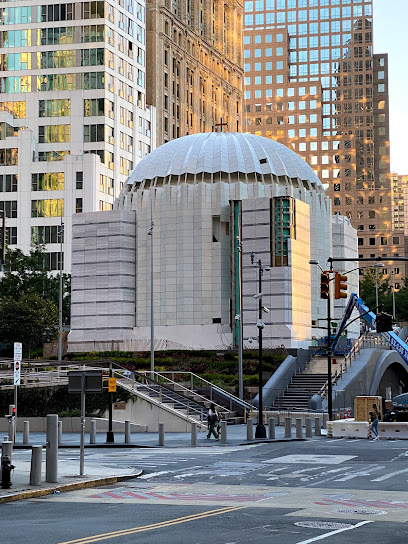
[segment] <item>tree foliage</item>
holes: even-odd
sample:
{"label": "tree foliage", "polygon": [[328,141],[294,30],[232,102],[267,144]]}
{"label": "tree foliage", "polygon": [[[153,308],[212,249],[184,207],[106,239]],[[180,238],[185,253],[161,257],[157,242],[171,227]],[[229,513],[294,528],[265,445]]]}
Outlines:
{"label": "tree foliage", "polygon": [[22,342],[24,350],[28,352],[29,359],[32,351],[35,347],[54,340],[58,334],[58,323],[59,313],[58,308],[53,302],[48,299],[42,299],[37,295],[32,293],[20,296],[17,300],[10,297],[3,298],[0,305],[0,338],[9,343],[18,342]]}
{"label": "tree foliage", "polygon": [[[360,282],[360,296],[366,305],[374,311],[376,304],[376,292],[375,271],[366,271],[363,278]],[[380,272],[377,279],[378,286],[378,296],[379,304],[383,304],[383,311],[392,315],[393,313],[393,290],[388,278],[384,278]],[[408,321],[408,278],[405,277],[403,287],[394,293],[395,301],[395,306],[396,322]]]}
{"label": "tree foliage", "polygon": [[[44,266],[45,260],[44,246],[37,245],[32,247],[28,255],[24,254],[20,249],[7,251],[4,273],[0,281],[0,344],[11,344],[15,341],[23,341],[23,350],[30,354],[34,348],[52,340],[58,335],[59,275],[52,272]],[[70,275],[63,274],[63,324],[70,324]]]}

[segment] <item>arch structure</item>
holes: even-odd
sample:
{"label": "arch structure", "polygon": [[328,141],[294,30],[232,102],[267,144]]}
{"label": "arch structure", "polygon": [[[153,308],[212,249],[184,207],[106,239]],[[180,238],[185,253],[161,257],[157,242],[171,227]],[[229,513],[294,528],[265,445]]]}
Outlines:
{"label": "arch structure", "polygon": [[379,357],[373,373],[368,394],[371,396],[380,395],[384,398],[387,398],[387,389],[388,387],[392,397],[408,390],[408,366],[396,351],[392,350],[387,350]]}

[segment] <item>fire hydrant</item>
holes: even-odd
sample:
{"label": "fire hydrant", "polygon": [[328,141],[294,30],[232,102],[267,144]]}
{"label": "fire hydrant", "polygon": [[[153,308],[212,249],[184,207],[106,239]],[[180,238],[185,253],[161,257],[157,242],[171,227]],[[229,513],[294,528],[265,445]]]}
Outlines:
{"label": "fire hydrant", "polygon": [[15,466],[11,464],[10,457],[6,455],[3,455],[1,461],[1,488],[4,489],[8,489],[10,488],[12,484],[11,479],[11,472],[15,467]]}

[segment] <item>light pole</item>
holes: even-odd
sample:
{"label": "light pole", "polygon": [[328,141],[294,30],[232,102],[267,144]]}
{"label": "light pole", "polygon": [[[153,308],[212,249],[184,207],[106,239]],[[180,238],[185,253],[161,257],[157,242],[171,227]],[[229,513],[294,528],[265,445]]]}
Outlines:
{"label": "light pole", "polygon": [[154,225],[152,211],[152,200],[150,204],[151,218],[151,223],[150,228],[148,232],[148,236],[150,236],[150,277],[151,299],[151,340],[150,344],[151,350],[151,374],[151,379],[154,379],[154,316],[154,285],[153,262],[153,231]]}
{"label": "light pole", "polygon": [[[329,420],[332,421],[333,410],[332,387],[332,359],[331,336],[331,308],[330,287],[327,293],[327,390],[328,412]],[[322,268],[317,260],[309,260],[309,264],[312,264],[318,266],[323,274],[324,272]],[[333,265],[334,264],[330,263],[330,270],[329,274],[333,272]],[[332,278],[329,280],[330,282]]]}
{"label": "light pole", "polygon": [[379,293],[378,274],[378,268],[383,268],[385,264],[381,263],[377,263],[367,268],[374,268],[375,270],[375,281],[376,301],[376,308],[377,308],[376,312],[378,312],[379,300]]}
{"label": "light pole", "polygon": [[395,270],[393,270],[391,271],[392,283],[392,309],[393,321],[395,321],[396,310],[395,309]]}
{"label": "light pole", "polygon": [[59,320],[58,343],[58,361],[61,362],[62,360],[62,336],[63,314],[63,251],[64,229],[64,223],[61,217],[61,222],[60,226],[58,230],[60,244],[59,275]]}
{"label": "light pole", "polygon": [[[258,385],[258,422],[255,434],[255,438],[266,438],[266,429],[263,422],[263,368],[262,345],[262,332],[265,325],[263,324],[262,315],[263,311],[269,311],[262,305],[262,280],[263,270],[270,271],[270,266],[262,266],[262,262],[259,258],[258,263],[258,293],[253,297],[258,300],[258,320],[257,324],[258,330],[258,367],[259,372]],[[251,253],[251,263],[254,264],[255,253]]]}

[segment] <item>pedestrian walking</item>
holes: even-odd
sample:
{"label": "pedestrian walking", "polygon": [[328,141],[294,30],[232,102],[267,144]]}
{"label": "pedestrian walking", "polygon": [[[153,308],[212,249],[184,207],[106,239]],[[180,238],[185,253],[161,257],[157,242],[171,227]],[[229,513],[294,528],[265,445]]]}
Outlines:
{"label": "pedestrian walking", "polygon": [[381,416],[376,404],[372,404],[372,411],[369,412],[371,423],[371,430],[374,435],[374,436],[373,440],[377,440],[379,439],[378,426],[379,421]]}
{"label": "pedestrian walking", "polygon": [[212,403],[208,412],[207,419],[209,426],[209,428],[208,433],[206,438],[210,440],[212,433],[214,437],[217,441],[219,439],[219,435],[217,432],[217,428],[219,419],[219,415],[216,410],[214,404]]}

